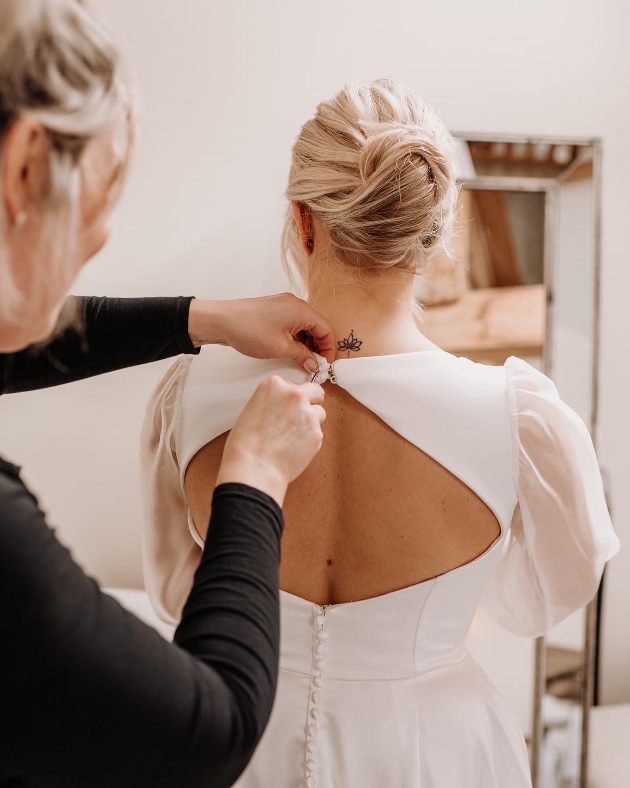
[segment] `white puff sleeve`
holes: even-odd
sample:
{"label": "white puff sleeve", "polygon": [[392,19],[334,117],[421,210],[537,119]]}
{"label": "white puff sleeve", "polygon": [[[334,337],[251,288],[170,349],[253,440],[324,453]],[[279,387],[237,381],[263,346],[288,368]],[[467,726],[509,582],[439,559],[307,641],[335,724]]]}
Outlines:
{"label": "white puff sleeve", "polygon": [[180,469],[177,461],[175,439],[180,401],[191,358],[185,357],[175,362],[161,378],[149,401],[142,430],[140,459],[143,508],[142,538],[145,585],[150,600],[159,617],[168,624],[178,624],[201,558],[201,549],[192,538],[188,523],[188,508],[180,480]]}
{"label": "white puff sleeve", "polygon": [[482,604],[498,623],[515,634],[530,636],[542,635],[593,598],[599,586],[605,563],[619,551],[619,541],[614,532],[605,500],[600,469],[589,432],[580,417],[562,401],[552,381],[521,359],[510,357],[505,364],[511,425],[513,472],[519,500],[498,566],[486,591]]}

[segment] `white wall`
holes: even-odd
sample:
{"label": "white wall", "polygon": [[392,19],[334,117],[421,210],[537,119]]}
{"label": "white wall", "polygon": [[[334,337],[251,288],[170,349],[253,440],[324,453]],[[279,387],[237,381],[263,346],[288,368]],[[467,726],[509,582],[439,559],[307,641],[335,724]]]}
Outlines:
{"label": "white wall", "polygon": [[[620,0],[477,0],[443,0],[424,3],[408,0],[321,0],[307,4],[286,0],[108,0],[103,5],[136,73],[144,102],[145,132],[128,192],[119,211],[115,238],[78,283],[77,292],[126,295],[191,293],[217,297],[245,296],[285,289],[276,254],[291,141],[318,101],[347,81],[389,76],[418,87],[436,106],[450,127],[457,130],[603,136],[604,142],[604,246],[601,459],[611,472],[617,528],[623,540],[630,538],[630,493],[628,459],[630,420],[626,403],[630,382],[628,358],[627,179],[630,162],[628,4]],[[140,585],[137,441],[144,402],[160,370],[138,369],[52,391],[7,398],[0,402],[0,446],[4,455],[28,466],[27,478],[38,492],[63,538],[87,568],[107,585]],[[630,553],[624,553],[612,565],[607,584],[615,602],[607,607],[607,619],[621,648],[606,651],[605,676],[608,696],[629,699]]]}

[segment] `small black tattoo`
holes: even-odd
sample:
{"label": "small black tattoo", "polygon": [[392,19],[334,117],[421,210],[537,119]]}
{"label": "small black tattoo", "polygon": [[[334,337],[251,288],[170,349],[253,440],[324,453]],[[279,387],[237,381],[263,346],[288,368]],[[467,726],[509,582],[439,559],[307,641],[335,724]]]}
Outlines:
{"label": "small black tattoo", "polygon": [[348,357],[350,356],[350,352],[357,352],[361,349],[362,341],[357,339],[354,335],[353,330],[351,330],[349,337],[343,340],[338,342],[338,350],[348,352]]}

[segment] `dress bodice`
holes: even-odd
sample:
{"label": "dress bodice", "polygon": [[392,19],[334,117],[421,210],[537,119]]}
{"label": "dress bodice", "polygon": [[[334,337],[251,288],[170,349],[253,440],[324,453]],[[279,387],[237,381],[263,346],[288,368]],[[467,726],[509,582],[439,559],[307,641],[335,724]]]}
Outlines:
{"label": "dress bodice", "polygon": [[[372,599],[321,608],[284,591],[281,598],[282,632],[281,666],[299,672],[313,672],[316,659],[311,631],[317,616],[324,616],[326,624],[327,675],[342,678],[407,677],[461,658],[464,652],[463,642],[486,585],[498,561],[501,546],[508,531],[517,500],[511,465],[510,427],[504,368],[478,365],[440,350],[399,355],[336,360],[332,366],[320,357],[319,383],[330,381],[344,389],[407,440],[431,456],[471,488],[495,514],[501,526],[501,535],[482,556],[437,578]],[[227,365],[191,364],[182,401],[177,440],[182,486],[188,463],[201,447],[231,427],[260,381],[274,373],[302,383],[309,379],[301,370],[272,361],[262,361],[233,357]],[[200,540],[191,517],[189,529]]]}
{"label": "dress bodice", "polygon": [[[426,453],[466,484],[496,515],[502,533],[480,557],[433,579],[371,599],[323,607],[281,591],[281,648],[278,693],[268,730],[237,788],[337,788],[404,788],[498,787],[531,788],[527,750],[516,719],[463,644],[479,603],[505,628],[522,635],[539,635],[593,598],[605,563],[619,548],[606,507],[597,461],[586,425],[560,398],[551,380],[520,359],[511,358],[501,367],[484,366],[437,350],[400,355],[344,359],[320,366],[319,381],[332,380],[414,446]],[[306,374],[289,363],[246,359],[225,348],[211,348],[194,359],[179,360],[162,378],[149,405],[142,436],[142,476],[145,504],[144,543],[147,590],[161,618],[177,623],[204,546],[190,515],[184,484],[186,468],[199,449],[230,429],[259,383],[272,374],[300,383],[308,381]]]}
{"label": "dress bodice", "polygon": [[[396,638],[405,638],[391,663],[397,671],[420,671],[436,659],[449,658],[462,643],[479,602],[504,628],[521,635],[540,635],[593,598],[605,564],[620,548],[607,509],[597,460],[588,430],[577,414],[562,401],[552,381],[524,361],[511,356],[503,366],[482,365],[437,349],[406,354],[336,360],[332,366],[322,360],[318,379],[341,387],[412,445],[423,451],[467,485],[496,515],[502,534],[480,558],[432,580],[376,599],[330,608],[330,621],[365,623],[364,642],[378,637],[376,626],[370,635],[369,613],[397,632]],[[183,483],[189,462],[201,448],[232,428],[258,384],[273,374],[297,383],[308,382],[309,376],[290,362],[248,359],[225,347],[211,347],[196,357],[178,360],[162,378],[149,404],[142,435],[142,478],[145,508],[143,540],[147,589],[159,614],[169,623],[177,623],[204,545],[192,521]],[[284,611],[300,629],[300,601],[283,593]]]}
{"label": "dress bodice", "polygon": [[[406,678],[459,661],[466,653],[464,641],[488,580],[497,564],[503,540],[502,536],[481,556],[473,561],[438,577],[397,591],[357,602],[320,606],[286,592],[281,592],[281,669],[312,675],[324,673],[328,679],[351,680],[373,680]],[[326,632],[319,655],[317,635],[321,628]]]}
{"label": "dress bodice", "polygon": [[[517,499],[511,464],[511,438],[504,368],[481,365],[442,351],[421,351],[407,354],[337,360],[331,366],[321,357],[319,383],[330,379],[379,417],[400,435],[437,461],[472,489],[495,514],[504,531],[509,527]],[[309,379],[304,372],[287,363],[252,360],[232,353],[212,363],[202,355],[191,364],[183,394],[177,440],[182,484],[188,463],[201,447],[232,427],[244,406],[262,380],[275,373],[300,384]]]}

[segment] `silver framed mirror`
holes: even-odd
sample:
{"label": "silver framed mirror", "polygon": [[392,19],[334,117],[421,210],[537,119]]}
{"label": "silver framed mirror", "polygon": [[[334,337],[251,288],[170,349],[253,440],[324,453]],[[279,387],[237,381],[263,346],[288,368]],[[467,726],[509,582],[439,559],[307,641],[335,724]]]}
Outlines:
{"label": "silver framed mirror", "polygon": [[[503,363],[509,355],[518,355],[536,365],[555,382],[564,400],[583,418],[595,440],[597,434],[600,285],[601,148],[600,139],[455,133],[459,156],[461,192],[458,227],[452,259],[438,260],[434,271],[419,285],[418,296],[425,306],[423,331],[444,349],[487,363]],[[598,616],[598,598],[534,643],[524,640],[520,646],[522,653],[515,661],[525,673],[523,687],[529,694],[530,714],[521,716],[529,747],[534,788],[587,788],[589,716],[595,693]],[[500,685],[496,664],[483,665]],[[514,643],[507,646],[518,655],[519,645]],[[515,696],[513,703],[520,706],[526,701]]]}

